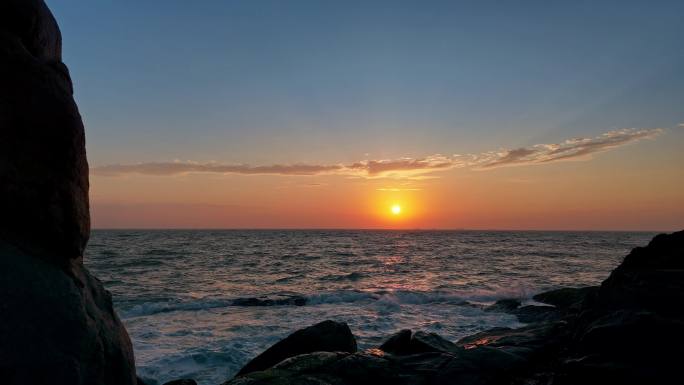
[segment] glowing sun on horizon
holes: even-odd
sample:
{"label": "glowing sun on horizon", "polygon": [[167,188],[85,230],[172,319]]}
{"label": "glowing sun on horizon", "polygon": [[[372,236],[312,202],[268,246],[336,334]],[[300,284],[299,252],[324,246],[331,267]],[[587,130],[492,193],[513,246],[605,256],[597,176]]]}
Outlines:
{"label": "glowing sun on horizon", "polygon": [[394,215],[399,215],[401,212],[401,206],[397,204],[395,204],[391,206],[391,213]]}

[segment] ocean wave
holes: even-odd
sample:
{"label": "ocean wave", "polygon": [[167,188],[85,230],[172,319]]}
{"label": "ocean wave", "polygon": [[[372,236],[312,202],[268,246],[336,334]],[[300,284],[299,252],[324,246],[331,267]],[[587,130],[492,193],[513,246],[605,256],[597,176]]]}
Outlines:
{"label": "ocean wave", "polygon": [[127,309],[123,309],[121,313],[124,318],[138,317],[177,311],[197,311],[228,307],[259,307],[282,306],[310,306],[352,303],[367,304],[374,303],[387,309],[399,310],[400,305],[446,304],[458,306],[472,306],[476,304],[488,304],[504,298],[517,298],[523,300],[530,299],[518,291],[506,289],[501,291],[484,290],[461,293],[442,291],[381,290],[373,291],[343,290],[320,293],[307,296],[298,294],[280,294],[249,297],[227,298],[204,298],[185,301],[173,300],[135,304]]}
{"label": "ocean wave", "polygon": [[501,290],[476,290],[460,292],[446,291],[428,291],[394,290],[361,291],[353,290],[345,290],[323,293],[309,296],[306,304],[310,305],[344,303],[381,301],[387,303],[393,303],[409,305],[416,305],[438,303],[457,305],[471,305],[471,302],[476,303],[492,303],[500,299],[509,298],[515,298],[523,300],[527,299],[529,296],[526,291],[505,288]]}
{"label": "ocean wave", "polygon": [[146,302],[134,305],[127,309],[124,309],[120,312],[123,318],[129,318],[152,315],[177,311],[198,311],[216,308],[231,306],[234,300],[230,299],[212,299],[210,300],[182,301],[150,302]]}

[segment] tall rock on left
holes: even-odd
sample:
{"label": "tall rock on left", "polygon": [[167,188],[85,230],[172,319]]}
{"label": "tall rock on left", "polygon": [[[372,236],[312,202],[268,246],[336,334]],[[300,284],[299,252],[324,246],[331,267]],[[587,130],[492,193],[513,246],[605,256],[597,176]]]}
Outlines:
{"label": "tall rock on left", "polygon": [[136,383],[133,352],[128,334],[113,310],[111,296],[83,265],[82,255],[89,236],[88,174],[83,123],[74,100],[70,76],[61,58],[61,35],[56,22],[43,0],[0,0],[0,381],[4,384],[96,384],[127,385]]}

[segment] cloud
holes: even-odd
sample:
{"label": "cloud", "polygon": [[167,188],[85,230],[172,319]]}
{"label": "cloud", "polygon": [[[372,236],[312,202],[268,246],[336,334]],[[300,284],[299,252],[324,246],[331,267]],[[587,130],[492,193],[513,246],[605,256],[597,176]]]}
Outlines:
{"label": "cloud", "polygon": [[124,165],[116,164],[97,167],[90,169],[95,175],[112,176],[116,176],[130,174],[137,174],[163,176],[168,176],[195,173],[242,174],[247,175],[288,175],[299,176],[316,175],[330,173],[342,168],[342,166],[330,165],[311,165],[303,164],[285,165],[253,166],[241,164],[237,165],[228,165],[212,162],[206,163],[174,161],[176,162],[159,162],[143,163]]}
{"label": "cloud", "polygon": [[624,129],[611,131],[592,138],[576,138],[567,140],[557,144],[539,144],[531,147],[505,151],[494,154],[490,153],[480,157],[481,161],[476,162],[475,166],[483,169],[490,168],[529,164],[538,164],[569,160],[576,160],[589,159],[592,154],[603,152],[644,139],[651,139],[663,133],[663,129],[656,128],[654,129]]}
{"label": "cloud", "polygon": [[339,175],[368,178],[425,179],[433,173],[460,168],[482,169],[550,163],[561,161],[590,159],[592,155],[630,144],[641,140],[653,138],[663,133],[664,129],[654,128],[652,129],[623,129],[611,131],[592,138],[575,138],[552,144],[539,144],[527,147],[487,152],[479,154],[459,155],[448,156],[437,154],[421,158],[405,158],[381,160],[364,160],[348,164],[278,164],[263,166],[240,164],[233,165],[214,162],[204,163],[188,161],[139,163],[125,165],[117,164],[94,167],[90,170],[94,175],[107,176],[120,176],[134,174],[162,176],[170,176],[200,173],[258,175],[306,176],[321,175]]}

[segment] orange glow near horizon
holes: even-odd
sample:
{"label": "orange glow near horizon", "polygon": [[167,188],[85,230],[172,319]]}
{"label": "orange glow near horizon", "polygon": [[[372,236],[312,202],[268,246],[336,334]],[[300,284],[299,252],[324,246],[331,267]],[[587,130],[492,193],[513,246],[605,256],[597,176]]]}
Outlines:
{"label": "orange glow near horizon", "polygon": [[[424,179],[410,180],[343,178],[335,175],[311,177],[255,176],[191,174],[174,177],[135,175],[120,177],[91,176],[91,195],[94,228],[302,228],[443,229],[628,230],[669,231],[682,228],[684,190],[681,176],[682,152],[675,151],[684,141],[683,130],[680,142],[673,134],[666,144],[651,143],[653,148],[626,147],[622,153],[608,153],[587,162],[571,162],[525,167],[514,167],[483,171],[455,170]],[[394,214],[392,207],[399,205],[399,214]]]}
{"label": "orange glow near horizon", "polygon": [[409,191],[398,189],[395,191],[376,191],[368,201],[370,212],[375,219],[370,225],[374,227],[395,229],[410,228],[414,228],[420,225],[421,219],[425,214],[424,209],[430,206],[429,199],[422,191]]}

